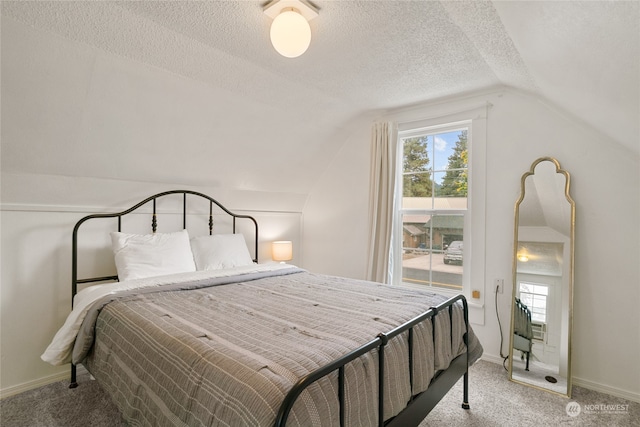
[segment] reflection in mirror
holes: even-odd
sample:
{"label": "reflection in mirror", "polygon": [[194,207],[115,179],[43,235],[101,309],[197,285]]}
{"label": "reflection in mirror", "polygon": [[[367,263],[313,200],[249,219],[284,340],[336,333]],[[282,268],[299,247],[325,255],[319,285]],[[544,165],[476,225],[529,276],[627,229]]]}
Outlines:
{"label": "reflection in mirror", "polygon": [[569,195],[570,183],[569,173],[561,169],[559,162],[552,158],[546,157],[535,160],[529,171],[521,177],[521,194],[515,206],[514,248],[513,261],[513,307],[511,321],[511,341],[509,359],[509,374],[511,380],[567,396],[571,396],[571,336],[575,209],[575,203]]}

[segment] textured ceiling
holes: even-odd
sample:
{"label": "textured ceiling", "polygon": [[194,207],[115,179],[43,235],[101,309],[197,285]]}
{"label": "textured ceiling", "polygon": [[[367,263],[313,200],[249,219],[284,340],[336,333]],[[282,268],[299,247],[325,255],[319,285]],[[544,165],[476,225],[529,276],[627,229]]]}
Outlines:
{"label": "textured ceiling", "polygon": [[[249,120],[256,120],[256,129],[266,133],[290,123],[288,130],[263,135],[274,149],[274,141],[281,141],[282,148],[297,158],[302,172],[290,191],[306,193],[313,184],[313,175],[322,172],[349,133],[344,130],[353,119],[384,110],[502,86],[512,87],[534,95],[638,153],[639,149],[640,20],[638,2],[602,2],[380,1],[317,1],[319,16],[311,22],[312,40],[309,50],[297,59],[285,59],[273,51],[268,38],[270,20],[262,11],[263,2],[251,1],[77,1],[2,1],[2,16],[27,26],[113,55],[155,67],[205,84],[238,100],[238,106],[253,105]],[[243,139],[256,141],[255,131],[238,131],[235,123],[239,150],[251,150],[241,144]],[[256,173],[256,181],[264,180],[264,174]],[[282,183],[273,182],[271,189]]]}
{"label": "textured ceiling", "polygon": [[[309,94],[314,92],[322,98],[332,98],[360,109],[391,108],[495,85],[506,84],[530,90],[534,85],[491,3],[477,2],[462,4],[416,1],[319,1],[320,16],[311,22],[313,36],[312,45],[305,55],[295,60],[286,60],[275,53],[268,39],[270,19],[264,15],[260,4],[251,1],[169,2],[146,1],[116,2],[89,1],[73,2],[38,2],[3,3],[3,13],[30,24],[114,53],[168,69],[182,75],[210,82],[234,92],[272,103],[274,90],[286,94],[299,87]],[[285,96],[280,102],[288,106],[291,99]]]}

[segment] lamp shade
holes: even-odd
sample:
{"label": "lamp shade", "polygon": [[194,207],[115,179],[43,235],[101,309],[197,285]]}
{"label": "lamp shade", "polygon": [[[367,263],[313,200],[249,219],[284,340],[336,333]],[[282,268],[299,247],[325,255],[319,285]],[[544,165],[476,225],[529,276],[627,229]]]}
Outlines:
{"label": "lamp shade", "polygon": [[292,241],[273,241],[272,244],[272,259],[275,261],[288,261],[292,259]]}
{"label": "lamp shade", "polygon": [[300,56],[308,49],[311,39],[311,31],[310,26],[306,18],[294,8],[285,9],[274,18],[270,30],[270,36],[271,42],[276,51],[283,56],[290,58],[294,58]]}

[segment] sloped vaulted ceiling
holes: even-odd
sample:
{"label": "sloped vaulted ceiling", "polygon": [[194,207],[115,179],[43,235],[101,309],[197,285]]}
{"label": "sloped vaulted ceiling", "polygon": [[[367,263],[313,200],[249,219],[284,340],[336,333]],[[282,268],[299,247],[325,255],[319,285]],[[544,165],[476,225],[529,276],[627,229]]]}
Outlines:
{"label": "sloped vaulted ceiling", "polygon": [[[304,55],[294,60],[281,57],[271,48],[268,36],[270,21],[262,12],[263,3],[255,1],[52,1],[2,1],[3,171],[169,182],[199,185],[210,181],[212,169],[223,182],[226,176],[243,176],[222,184],[253,190],[307,192],[349,134],[349,124],[378,111],[501,86],[511,87],[538,96],[635,152],[639,151],[640,10],[638,2],[314,1],[321,13],[312,22],[312,45]],[[142,100],[125,96],[127,83],[146,87],[146,93],[162,93]],[[190,168],[171,175],[172,160],[188,157]],[[131,62],[150,68],[148,75],[132,68]],[[62,73],[56,59],[76,68]],[[42,79],[54,78],[56,90],[42,84]],[[65,43],[74,47],[75,53],[55,47]],[[221,149],[221,143],[233,147],[234,156]],[[129,78],[118,81],[118,73],[129,73]],[[118,162],[95,162],[101,156]],[[287,170],[286,178],[272,170]],[[32,76],[23,73],[33,65]],[[34,109],[14,108],[22,104]]]}

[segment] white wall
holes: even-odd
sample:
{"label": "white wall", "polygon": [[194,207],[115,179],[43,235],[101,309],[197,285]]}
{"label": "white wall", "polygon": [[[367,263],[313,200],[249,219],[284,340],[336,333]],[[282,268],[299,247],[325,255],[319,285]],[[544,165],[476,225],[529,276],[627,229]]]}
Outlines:
{"label": "white wall", "polygon": [[[221,80],[216,86],[206,79],[188,78],[173,72],[34,28],[3,15],[1,29],[2,53],[2,172],[7,173],[86,178],[91,177],[113,180],[211,188],[223,200],[226,192],[269,194],[270,204],[295,203],[298,210],[303,206],[308,192],[340,146],[348,129],[326,125],[333,122],[334,115],[347,122],[354,109],[347,109],[348,102],[337,105],[326,104],[322,114],[306,115],[305,103],[290,102],[292,96],[326,103],[323,96],[313,96],[305,91],[281,93],[269,74],[254,73],[253,77],[260,85],[231,85]],[[61,203],[55,191],[46,196],[54,203]],[[80,193],[80,204],[87,193]],[[198,57],[195,52],[180,52]],[[221,66],[216,72],[224,72]]]}
{"label": "white wall", "polygon": [[348,139],[319,180],[304,208],[304,243],[303,250],[305,257],[304,267],[315,272],[362,279],[366,276],[368,215],[369,183],[369,166],[370,162],[368,151],[372,118],[362,118],[356,132]]}
{"label": "white wall", "polygon": [[[423,106],[425,117],[443,116],[488,101],[492,103],[487,122],[486,233],[486,260],[484,277],[473,277],[473,288],[485,289],[484,326],[475,325],[474,329],[482,341],[487,359],[499,361],[500,334],[497,321],[492,283],[495,278],[505,278],[505,294],[498,294],[498,305],[505,341],[501,352],[508,355],[508,335],[512,281],[513,209],[520,190],[520,178],[535,159],[544,156],[555,156],[572,177],[571,193],[576,203],[576,243],[573,348],[573,367],[574,383],[640,401],[640,373],[637,367],[637,356],[640,352],[640,317],[637,306],[640,301],[639,241],[640,195],[638,190],[640,165],[638,154],[594,131],[589,126],[534,98],[508,89],[491,94]],[[367,192],[369,133],[371,123],[367,123],[346,143],[327,174],[310,195],[305,210],[305,263],[318,271],[364,278],[367,241],[366,226],[361,227],[359,221],[365,221],[368,202],[361,194]],[[337,210],[359,219],[346,224],[347,218],[336,214]],[[331,238],[311,239],[328,232]],[[354,181],[363,188],[353,187]],[[319,220],[307,221],[308,216]],[[349,267],[344,265],[348,255]],[[395,111],[388,116],[399,116]]]}

